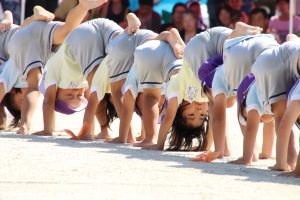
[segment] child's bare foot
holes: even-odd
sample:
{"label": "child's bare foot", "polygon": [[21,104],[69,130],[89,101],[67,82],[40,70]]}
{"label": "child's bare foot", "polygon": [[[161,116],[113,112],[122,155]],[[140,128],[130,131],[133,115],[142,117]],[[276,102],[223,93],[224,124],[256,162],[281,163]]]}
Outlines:
{"label": "child's bare foot", "polygon": [[31,135],[42,136],[52,136],[52,133],[50,133],[43,131],[38,131],[40,132],[36,132]]}
{"label": "child's bare foot", "polygon": [[150,150],[163,150],[163,147],[158,146],[160,145],[155,144],[154,145],[150,145],[150,146],[143,147],[143,149]]}
{"label": "child's bare foot", "polygon": [[143,141],[136,143],[133,144],[134,147],[143,147],[141,148],[149,146],[156,144],[154,141],[143,140]]}
{"label": "child's bare foot", "polygon": [[13,17],[11,12],[10,11],[6,11],[2,14],[4,14],[4,18],[3,19],[0,23],[0,31],[2,32],[6,32],[10,27],[13,23]]}
{"label": "child's bare foot", "polygon": [[264,159],[273,159],[275,158],[271,156],[273,155],[269,155],[267,154],[262,152],[262,153],[259,154],[259,159],[263,160]]}
{"label": "child's bare foot", "polygon": [[218,158],[220,154],[220,152],[216,152],[206,151],[193,158],[192,161],[195,162],[211,162],[217,159],[218,159]]}
{"label": "child's bare foot", "polygon": [[227,163],[234,164],[249,165],[251,165],[251,161],[249,161],[245,160],[242,156],[241,158],[239,158],[236,160],[234,160]]}
{"label": "child's bare foot", "polygon": [[116,137],[116,138],[109,140],[108,140],[105,142],[116,144],[122,144],[127,143],[123,141],[119,138],[121,137]]}
{"label": "child's bare foot", "polygon": [[294,170],[293,171],[280,173],[278,176],[289,177],[291,177],[300,178],[300,174],[298,173]]}
{"label": "child's bare foot", "polygon": [[168,43],[170,44],[173,49],[175,56],[180,59],[181,57],[182,59],[184,51],[185,47],[185,44],[181,38],[179,33],[177,29],[176,28],[172,28],[169,32],[170,32],[167,39]]}
{"label": "child's bare foot", "polygon": [[140,136],[136,137],[136,141],[143,141],[145,139],[145,135],[141,134]]}
{"label": "child's bare foot", "polygon": [[17,134],[21,134],[26,135],[31,133],[30,128],[25,125],[22,125],[22,127],[21,125],[17,131]]}
{"label": "child's bare foot", "polygon": [[274,171],[290,171],[291,169],[291,167],[287,164],[283,165],[275,164],[275,165],[268,168]]}
{"label": "child's bare foot", "polygon": [[127,16],[128,25],[127,28],[127,33],[130,35],[138,31],[141,25],[141,23],[138,17],[133,13],[129,13]]}
{"label": "child's bare foot", "polygon": [[46,22],[52,21],[55,17],[56,16],[52,13],[44,9],[43,7],[39,6],[35,6],[33,9],[34,13],[33,16],[33,20],[36,21],[48,21]]}
{"label": "child's bare foot", "polygon": [[107,131],[101,131],[95,138],[95,139],[110,140],[112,139],[109,132]]}
{"label": "child's bare foot", "polygon": [[251,35],[260,34],[263,30],[263,29],[257,26],[251,26],[242,22],[237,22],[235,27],[237,32],[240,36]]}

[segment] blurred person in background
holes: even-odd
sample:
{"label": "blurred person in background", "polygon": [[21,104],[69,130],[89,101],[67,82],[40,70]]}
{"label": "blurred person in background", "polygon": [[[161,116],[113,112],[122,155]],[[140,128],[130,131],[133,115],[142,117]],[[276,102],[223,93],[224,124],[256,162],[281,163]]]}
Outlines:
{"label": "blurred person in background", "polygon": [[[285,42],[286,40],[286,36],[288,35],[289,31],[289,0],[277,0],[276,3],[276,7],[279,13],[279,15],[274,15],[276,16],[271,17],[269,24],[269,28],[273,29],[277,31],[280,37],[281,43]],[[300,33],[300,17],[298,16],[294,16],[293,19],[293,33],[298,34]]]}
{"label": "blurred person in background", "polygon": [[[241,15],[241,17],[239,21],[246,23],[248,23],[248,14],[247,16],[246,12],[243,11],[242,8],[244,4],[243,0],[228,0],[227,4],[235,11],[236,15]],[[239,12],[241,14],[236,14]]]}
{"label": "blurred person in background", "polygon": [[8,10],[12,12],[14,20],[14,24],[20,25],[21,6],[21,0],[0,0],[0,1],[3,11]]}
{"label": "blurred person in background", "polygon": [[206,30],[207,29],[207,25],[205,25],[203,21],[201,9],[201,5],[200,2],[196,1],[192,1],[187,4],[188,10],[192,11],[194,14],[196,18],[197,22],[197,28],[202,30]]}
{"label": "blurred person in background", "polygon": [[226,0],[207,0],[207,9],[209,17],[209,27],[211,28],[219,25],[218,12],[223,5],[224,7],[225,1]]}
{"label": "blurred person in background", "polygon": [[103,18],[107,18],[111,20],[112,20],[118,24],[123,28],[126,28],[127,26],[127,22],[126,17],[129,12],[129,0],[108,0],[108,2],[101,8],[99,17]]}
{"label": "blurred person in background", "polygon": [[182,39],[185,43],[186,44],[197,34],[203,31],[205,31],[205,29],[201,29],[197,28],[197,19],[195,15],[192,11],[186,11],[183,15],[183,29],[184,30],[180,31],[180,35]]}
{"label": "blurred person in background", "polygon": [[187,11],[187,7],[186,4],[182,3],[177,3],[173,6],[172,13],[172,22],[170,23],[166,23],[162,25],[161,30],[164,31],[168,31],[172,28],[176,28],[178,31],[182,31],[183,30],[182,23],[183,17],[183,13]]}
{"label": "blurred person in background", "polygon": [[139,0],[139,9],[134,12],[141,22],[141,29],[146,29],[151,30],[157,33],[161,32],[160,31],[161,25],[161,17],[158,13],[153,10],[154,3],[153,0]]}

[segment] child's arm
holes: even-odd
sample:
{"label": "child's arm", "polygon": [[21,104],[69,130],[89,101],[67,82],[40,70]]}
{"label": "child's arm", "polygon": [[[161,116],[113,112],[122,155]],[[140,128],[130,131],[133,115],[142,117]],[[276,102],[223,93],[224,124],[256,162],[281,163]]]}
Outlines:
{"label": "child's arm", "polygon": [[129,89],[124,95],[123,98],[123,104],[120,118],[119,133],[119,137],[116,138],[110,141],[112,143],[126,143],[127,141],[128,135],[133,114],[135,105],[135,101]]}
{"label": "child's arm", "polygon": [[246,131],[245,131],[243,143],[243,157],[231,162],[233,164],[239,164],[250,165],[252,162],[252,156],[253,156],[256,139],[258,128],[259,128],[260,118],[259,114],[254,110],[252,110],[248,112],[247,119]]}
{"label": "child's arm", "polygon": [[290,170],[290,167],[287,162],[287,155],[289,142],[290,134],[292,130],[292,128],[295,122],[298,118],[300,113],[300,101],[298,100],[296,101],[291,101],[281,121],[277,131],[276,155],[276,165],[271,169],[282,171],[286,170]]}
{"label": "child's arm", "polygon": [[55,127],[55,113],[54,109],[55,105],[56,93],[57,92],[56,85],[51,85],[53,86],[48,87],[45,93],[43,104],[43,112],[44,126],[44,130],[39,132],[34,133],[34,135],[44,135],[42,136],[52,135],[53,131]]}
{"label": "child's arm", "polygon": [[0,101],[1,103],[5,95],[5,91],[4,84],[2,83],[0,83]]}
{"label": "child's arm", "polygon": [[61,45],[69,33],[79,25],[87,14],[88,10],[95,8],[101,5],[107,1],[108,0],[80,0],[78,5],[69,12],[66,19],[64,24],[57,27],[54,32],[53,39],[53,45]]}
{"label": "child's arm", "polygon": [[176,97],[169,100],[166,113],[162,121],[159,132],[157,144],[145,147],[145,149],[152,150],[164,150],[164,146],[165,142],[166,139],[173,122],[177,112],[178,108],[178,97],[177,99]]}

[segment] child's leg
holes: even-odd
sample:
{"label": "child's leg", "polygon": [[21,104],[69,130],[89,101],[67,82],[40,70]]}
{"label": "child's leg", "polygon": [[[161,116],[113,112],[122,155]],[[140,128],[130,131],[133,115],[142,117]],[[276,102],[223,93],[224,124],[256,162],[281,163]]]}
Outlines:
{"label": "child's leg", "polygon": [[183,56],[184,51],[185,47],[185,44],[180,36],[180,35],[177,29],[173,28],[170,31],[166,31],[162,32],[155,38],[153,39],[165,41],[169,43],[173,49],[174,53],[177,58],[182,58]]}
{"label": "child's leg", "polygon": [[141,131],[140,136],[136,138],[136,141],[143,141],[145,138],[145,131],[143,122],[141,119]]}
{"label": "child's leg", "polygon": [[291,131],[289,142],[288,151],[288,157],[287,161],[289,165],[292,168],[290,169],[295,169],[297,158],[298,155],[297,154],[296,146],[295,141],[295,135],[293,131]]}
{"label": "child's leg", "polygon": [[290,172],[285,172],[278,175],[280,176],[293,177],[300,178],[300,154],[298,154],[298,158],[297,163],[295,170],[294,170]]}
{"label": "child's leg", "polygon": [[160,89],[156,88],[144,88],[144,95],[142,111],[143,115],[143,121],[145,129],[146,138],[145,139],[141,144],[142,147],[155,144],[157,142],[158,128],[159,106],[158,108],[160,98],[161,96]]}
{"label": "child's leg", "polygon": [[11,12],[10,11],[6,11],[3,13],[4,17],[3,19],[0,23],[0,31],[3,32],[7,31],[13,23],[13,16]]}
{"label": "child's leg", "polygon": [[259,155],[259,159],[267,159],[272,158],[273,147],[275,138],[275,122],[273,119],[273,121],[266,123],[264,123],[263,128],[263,140],[262,151]]}
{"label": "child's leg", "polygon": [[263,29],[259,27],[255,26],[253,26],[246,24],[242,22],[237,22],[235,28],[229,36],[229,39],[231,39],[242,36],[251,35],[259,34],[261,33]]}
{"label": "child's leg", "polygon": [[85,17],[88,11],[89,10],[97,7],[101,5],[107,1],[108,0],[99,0],[95,1],[87,0],[80,0],[78,5],[69,12],[66,19],[64,24],[57,27],[54,32],[53,37],[53,45],[61,45],[69,33],[79,25]]}
{"label": "child's leg", "polygon": [[42,76],[40,68],[34,68],[29,71],[27,76],[27,80],[28,88],[25,93],[23,98],[23,102],[21,110],[21,120],[19,130],[16,132],[19,134],[29,134],[31,131],[31,122],[33,114],[37,106],[38,101],[40,96],[40,93],[38,88],[38,84]]}
{"label": "child's leg", "polygon": [[96,110],[96,117],[100,125],[100,131],[101,131],[96,137],[96,139],[104,139],[108,140],[111,139],[110,131],[109,130],[109,126],[106,125],[108,120],[105,113],[106,113],[106,105],[105,100],[101,100],[97,107],[95,108]]}

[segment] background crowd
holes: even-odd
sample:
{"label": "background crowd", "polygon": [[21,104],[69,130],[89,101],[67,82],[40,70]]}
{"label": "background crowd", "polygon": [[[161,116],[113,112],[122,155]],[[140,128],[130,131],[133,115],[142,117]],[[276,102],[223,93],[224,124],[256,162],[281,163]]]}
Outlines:
{"label": "background crowd", "polygon": [[[200,1],[194,0],[190,0],[174,1],[172,10],[169,12],[164,10],[159,13],[155,11],[155,6],[162,5],[167,2],[163,0],[109,0],[106,4],[90,11],[86,19],[87,20],[100,17],[104,17],[113,20],[123,27],[127,26],[125,17],[128,12],[133,12],[138,16],[142,23],[141,28],[149,29],[159,33],[160,32],[174,27],[178,29],[183,40],[187,42],[196,34],[205,30],[210,27],[223,26],[233,28],[236,21],[240,21],[263,28],[264,33],[273,33],[279,43],[283,43],[288,32],[289,28],[289,0],[204,0]],[[78,4],[79,0],[26,0],[25,9],[25,17],[32,15],[32,8],[36,5],[40,5],[55,14],[57,20],[64,21],[69,11]],[[21,0],[0,0],[0,15],[5,10],[12,10],[15,24],[20,24]],[[300,33],[300,16],[294,15],[294,33]],[[296,1],[296,7],[300,6],[300,1]],[[139,7],[135,10],[130,9],[134,7]],[[204,16],[208,16],[207,20]]]}

